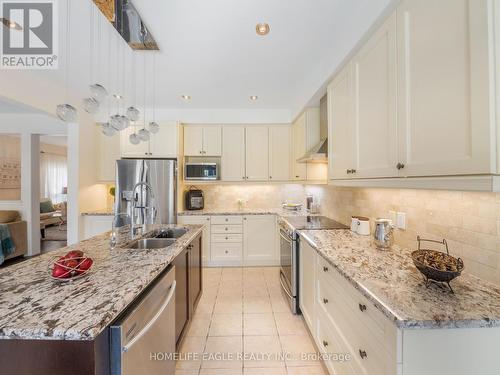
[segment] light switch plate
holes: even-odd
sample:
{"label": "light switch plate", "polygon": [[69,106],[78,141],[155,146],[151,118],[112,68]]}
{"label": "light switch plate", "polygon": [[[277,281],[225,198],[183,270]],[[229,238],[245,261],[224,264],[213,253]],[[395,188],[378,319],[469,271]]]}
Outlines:
{"label": "light switch plate", "polygon": [[389,213],[389,218],[392,222],[393,225],[397,224],[396,223],[397,218],[396,211],[394,211],[390,210]]}
{"label": "light switch plate", "polygon": [[402,230],[406,230],[406,213],[404,212],[397,212],[396,217],[397,215],[396,224],[397,228],[401,229]]}

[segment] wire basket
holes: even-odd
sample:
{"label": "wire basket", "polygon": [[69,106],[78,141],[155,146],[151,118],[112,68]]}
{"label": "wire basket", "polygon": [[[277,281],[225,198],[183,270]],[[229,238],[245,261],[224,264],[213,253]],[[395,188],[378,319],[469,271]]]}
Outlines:
{"label": "wire basket", "polygon": [[[84,255],[80,257],[74,257],[67,259],[61,256],[52,257],[47,266],[48,273],[51,279],[60,282],[69,282],[80,279],[88,275],[89,272],[92,267],[93,261],[90,257]],[[53,271],[54,267],[60,267],[62,270],[62,274],[57,277],[53,275]],[[75,261],[73,265],[68,265],[67,261]],[[85,269],[84,267],[88,265]],[[90,262],[90,265],[87,263]]]}
{"label": "wire basket", "polygon": [[[459,276],[464,268],[464,264],[461,258],[456,258],[450,255],[446,240],[439,241],[424,239],[422,239],[417,235],[418,249],[411,254],[413,261],[418,270],[426,277],[426,285],[428,288],[430,280],[447,284],[452,293],[454,292],[450,284],[452,280]],[[439,251],[427,249],[421,249],[421,242],[428,242],[437,243],[445,246],[446,250],[446,253]]]}

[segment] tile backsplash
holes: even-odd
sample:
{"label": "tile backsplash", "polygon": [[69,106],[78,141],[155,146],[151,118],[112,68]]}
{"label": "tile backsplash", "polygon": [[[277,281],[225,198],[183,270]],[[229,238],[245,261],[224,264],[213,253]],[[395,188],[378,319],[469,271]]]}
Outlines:
{"label": "tile backsplash", "polygon": [[500,194],[494,193],[424,190],[357,188],[341,188],[330,186],[306,186],[305,193],[320,197],[323,214],[349,225],[352,214],[371,217],[373,230],[373,219],[379,217],[389,217],[389,211],[406,212],[406,230],[396,230],[395,235],[395,243],[401,247],[416,248],[416,236],[440,240],[444,238],[448,241],[450,252],[464,260],[466,271],[500,285]]}

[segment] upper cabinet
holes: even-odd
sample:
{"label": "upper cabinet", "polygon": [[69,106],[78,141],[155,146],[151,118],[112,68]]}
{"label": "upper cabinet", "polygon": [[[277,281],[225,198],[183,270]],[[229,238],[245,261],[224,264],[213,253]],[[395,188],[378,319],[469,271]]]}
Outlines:
{"label": "upper cabinet", "polygon": [[217,125],[186,125],[184,128],[184,156],[221,156],[222,152],[222,127]]}
{"label": "upper cabinet", "polygon": [[400,169],[404,176],[457,175],[491,173],[490,155],[491,149],[490,142],[492,121],[490,117],[490,83],[493,79],[490,68],[488,25],[489,25],[487,0],[442,0],[438,1],[406,0],[397,9],[398,36],[399,94],[398,112],[399,130],[399,162],[405,167]]}
{"label": "upper cabinet", "polygon": [[245,126],[233,126],[229,125],[227,126],[223,126],[222,133],[222,144],[221,173],[221,179],[224,181],[245,181]]}
{"label": "upper cabinet", "polygon": [[155,134],[151,134],[150,140],[146,142],[141,142],[137,145],[130,144],[129,137],[137,129],[132,126],[120,132],[120,142],[121,156],[124,158],[178,158],[178,146],[177,142],[178,138],[178,122],[160,122],[159,132]]}
{"label": "upper cabinet", "polygon": [[[381,183],[381,178],[480,175],[497,173],[494,161],[497,157],[494,136],[494,108],[495,96],[494,64],[492,58],[494,52],[493,35],[489,35],[491,11],[487,0],[403,0],[396,10],[366,42],[331,82],[328,89],[329,145],[329,176],[339,184],[357,185],[342,180],[365,179],[359,186],[370,186],[370,179],[380,179],[372,186],[391,186],[390,183]],[[422,183],[418,187],[446,187]]]}
{"label": "upper cabinet", "polygon": [[292,138],[290,126],[278,126],[269,126],[269,179],[272,181],[289,181],[291,176],[291,148]]}
{"label": "upper cabinet", "polygon": [[253,126],[247,126],[245,132],[246,130],[246,180],[251,181],[265,181],[269,180],[269,133],[268,126],[255,125]]}
{"label": "upper cabinet", "polygon": [[292,179],[299,181],[307,179],[307,164],[297,162],[297,159],[301,158],[307,151],[307,142],[306,119],[307,115],[305,111],[295,121],[292,126],[292,139],[293,143],[292,162],[293,169],[292,174]]}

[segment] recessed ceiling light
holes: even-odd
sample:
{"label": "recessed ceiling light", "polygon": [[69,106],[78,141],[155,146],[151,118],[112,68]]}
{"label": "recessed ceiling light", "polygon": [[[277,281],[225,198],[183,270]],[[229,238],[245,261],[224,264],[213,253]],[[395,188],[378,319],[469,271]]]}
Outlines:
{"label": "recessed ceiling light", "polygon": [[256,33],[261,36],[264,36],[268,34],[270,30],[270,28],[269,24],[265,23],[258,23],[256,26]]}
{"label": "recessed ceiling light", "polygon": [[182,95],[181,98],[185,100],[190,100],[191,98],[191,96],[189,95]]}
{"label": "recessed ceiling light", "polygon": [[250,100],[254,101],[258,100],[258,96],[252,95],[251,97],[250,95]]}

